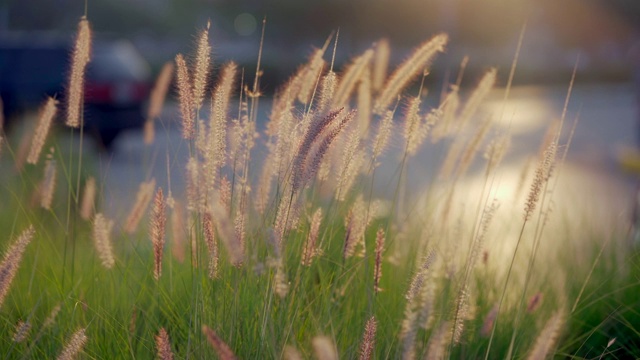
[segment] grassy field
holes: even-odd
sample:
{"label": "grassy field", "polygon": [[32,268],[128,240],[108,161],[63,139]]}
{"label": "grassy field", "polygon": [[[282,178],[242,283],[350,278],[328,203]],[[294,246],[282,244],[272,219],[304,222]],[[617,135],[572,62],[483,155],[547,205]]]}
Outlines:
{"label": "grassy field", "polygon": [[[46,111],[24,131],[23,139],[3,140],[1,157],[0,222],[3,261],[0,265],[0,355],[5,359],[32,358],[212,358],[409,358],[640,358],[640,258],[628,243],[626,227],[597,226],[610,220],[583,217],[579,208],[554,202],[574,124],[563,119],[551,125],[532,164],[522,163],[521,179],[506,196],[501,179],[501,161],[510,146],[510,134],[492,125],[501,114],[480,112],[480,105],[500,75],[490,68],[472,91],[461,93],[457,83],[450,84],[434,108],[423,103],[427,90],[421,83],[433,58],[446,47],[447,37],[440,34],[416,48],[414,54],[387,75],[389,47],[383,40],[338,71],[331,62],[333,42],[315,51],[275,96],[265,133],[256,134],[256,111],[261,100],[259,82],[230,62],[212,71],[208,30],[201,31],[194,56],[179,55],[166,73],[175,73],[184,141],[191,155],[183,167],[186,189],[161,188],[149,178],[119,217],[110,220],[101,212],[101,187],[93,154],[83,152],[82,135],[75,122],[82,123],[82,86],[69,86],[68,103],[54,105],[68,126],[48,132]],[[407,190],[409,167],[420,167],[419,149],[444,145],[446,150],[429,186],[420,193]],[[70,80],[81,79],[87,59],[88,23],[82,20]],[[152,128],[171,80],[158,80],[156,95],[152,96],[146,142],[153,144]],[[374,190],[382,161],[391,161],[396,169],[384,198]],[[481,176],[483,185],[471,193],[465,182],[471,172]],[[253,161],[256,140],[268,151],[263,161]],[[211,117],[200,121],[200,110],[211,105]]]}

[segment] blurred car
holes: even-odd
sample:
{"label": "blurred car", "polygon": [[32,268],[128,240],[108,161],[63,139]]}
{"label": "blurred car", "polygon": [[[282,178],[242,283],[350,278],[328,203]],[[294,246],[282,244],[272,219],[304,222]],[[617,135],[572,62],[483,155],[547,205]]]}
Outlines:
{"label": "blurred car", "polygon": [[[146,61],[130,42],[122,40],[106,40],[94,39],[92,46],[92,56],[85,75],[84,127],[86,132],[94,136],[99,143],[107,149],[122,130],[141,127],[144,121],[143,109],[150,89],[150,68]],[[3,104],[6,128],[10,127],[24,111],[37,109],[47,96],[52,96],[61,101],[58,118],[63,120],[65,90],[73,46],[71,40],[48,36],[14,35],[12,36],[0,36],[0,94]]]}

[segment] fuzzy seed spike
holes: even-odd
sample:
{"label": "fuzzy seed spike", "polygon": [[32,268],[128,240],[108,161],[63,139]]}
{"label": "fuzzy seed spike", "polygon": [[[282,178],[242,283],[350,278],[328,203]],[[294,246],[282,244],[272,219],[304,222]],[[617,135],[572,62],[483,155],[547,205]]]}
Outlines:
{"label": "fuzzy seed spike", "polygon": [[436,36],[416,49],[412,55],[402,64],[398,67],[388,80],[377,99],[374,108],[374,113],[378,114],[382,114],[407,84],[418,74],[423,71],[425,67],[433,58],[438,52],[442,52],[448,40],[447,35],[441,34]]}
{"label": "fuzzy seed spike", "polygon": [[73,128],[80,127],[81,110],[83,99],[83,91],[85,76],[85,69],[90,60],[91,46],[91,31],[89,22],[86,17],[82,17],[78,25],[78,30],[72,58],[67,97],[67,112],[66,125]]}
{"label": "fuzzy seed spike", "polygon": [[164,199],[162,188],[158,188],[154,200],[150,221],[150,238],[153,245],[154,253],[154,278],[159,281],[162,271],[162,258],[165,239],[166,211],[166,203]]}
{"label": "fuzzy seed spike", "polygon": [[27,163],[32,164],[37,164],[41,151],[44,145],[52,123],[57,111],[57,105],[58,101],[53,98],[49,97],[41,109],[40,114],[31,145],[30,151],[27,157]]}

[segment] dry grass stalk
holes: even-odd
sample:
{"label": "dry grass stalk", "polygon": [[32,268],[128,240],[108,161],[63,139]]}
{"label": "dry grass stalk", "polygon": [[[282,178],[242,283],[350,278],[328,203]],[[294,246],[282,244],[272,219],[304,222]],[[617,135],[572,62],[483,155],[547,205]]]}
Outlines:
{"label": "dry grass stalk", "polygon": [[487,147],[484,154],[484,158],[487,159],[486,173],[489,173],[495,169],[499,165],[506,154],[511,144],[511,136],[508,134],[506,134],[492,140]]}
{"label": "dry grass stalk", "polygon": [[125,233],[133,234],[136,230],[140,221],[146,210],[152,198],[156,183],[155,178],[153,178],[147,182],[140,183],[139,189],[136,195],[136,200],[125,222],[124,229]]}
{"label": "dry grass stalk", "polygon": [[477,113],[479,107],[493,87],[495,83],[497,75],[497,70],[493,68],[486,72],[476,88],[470,96],[462,109],[459,117],[457,121],[459,126],[464,126],[473,115]]}
{"label": "dry grass stalk", "polygon": [[173,353],[171,349],[170,340],[168,334],[165,329],[166,328],[161,328],[155,338],[157,351],[157,355],[158,359],[163,360],[173,360]]}
{"label": "dry grass stalk", "polygon": [[486,135],[490,128],[491,124],[491,119],[487,118],[483,123],[477,130],[473,137],[469,142],[464,150],[461,155],[456,172],[456,177],[462,177],[466,172],[473,161]]}
{"label": "dry grass stalk", "polygon": [[559,133],[562,129],[560,128],[561,122],[556,120],[550,123],[546,130],[541,143],[538,150],[538,154],[537,154],[539,158],[544,158],[545,151],[547,150],[551,143],[555,141],[559,135]]}
{"label": "dry grass stalk", "polygon": [[20,320],[16,326],[15,331],[13,337],[13,341],[16,343],[20,343],[24,341],[27,337],[31,328],[31,324],[27,321],[27,322]]}
{"label": "dry grass stalk", "polygon": [[436,281],[428,281],[423,287],[421,293],[421,297],[418,308],[419,314],[419,323],[422,328],[426,330],[431,329],[435,320],[434,311],[436,303]]}
{"label": "dry grass stalk", "polygon": [[403,320],[400,334],[400,338],[402,342],[403,352],[403,358],[411,359],[415,357],[415,341],[419,317],[428,317],[431,309],[424,306],[420,309],[421,302],[423,301],[423,286],[429,274],[429,271],[435,259],[435,253],[432,249],[423,260],[418,270],[412,280],[405,296],[407,303],[405,307],[405,315]]}
{"label": "dry grass stalk", "polygon": [[452,340],[454,344],[459,344],[462,338],[462,334],[464,330],[464,321],[467,320],[470,312],[469,307],[469,292],[465,283],[460,291],[456,303],[456,308],[455,317],[453,325],[453,335]]}
{"label": "dry grass stalk", "polygon": [[207,145],[208,141],[207,137],[207,133],[208,132],[204,131],[205,127],[205,121],[202,119],[198,119],[196,128],[195,137],[195,142],[194,142],[196,153],[203,155],[205,155],[207,151]]}
{"label": "dry grass stalk", "polygon": [[77,35],[72,58],[71,69],[69,80],[67,96],[67,112],[66,125],[75,128],[80,127],[80,115],[83,99],[83,91],[86,65],[90,62],[91,42],[91,30],[88,20],[83,16],[79,22]]}
{"label": "dry grass stalk", "polygon": [[347,104],[350,97],[354,90],[357,83],[361,78],[363,73],[368,67],[374,54],[373,49],[368,49],[361,55],[354,59],[350,65],[345,70],[335,91],[335,95],[333,97],[333,107],[343,107]]}
{"label": "dry grass stalk", "polygon": [[400,338],[402,343],[402,359],[415,359],[416,355],[416,351],[415,346],[417,331],[417,324],[418,312],[412,308],[416,305],[412,300],[407,305],[405,309],[405,315],[403,320],[400,334]]}
{"label": "dry grass stalk", "polygon": [[139,309],[135,306],[134,306],[131,311],[131,312],[128,329],[129,335],[130,337],[134,337],[136,332],[138,320]]}
{"label": "dry grass stalk", "polygon": [[379,286],[382,274],[382,257],[384,249],[385,239],[386,237],[384,229],[380,227],[377,232],[376,237],[375,256],[374,279],[374,292],[377,293],[383,290]]}
{"label": "dry grass stalk", "polygon": [[199,162],[196,157],[191,156],[187,162],[186,169],[186,190],[187,206],[187,210],[195,212],[202,210],[204,203],[200,200],[204,200],[204,196],[205,195],[201,194],[202,190],[200,186],[200,179]]}
{"label": "dry grass stalk", "polygon": [[52,123],[58,108],[56,106],[58,102],[49,96],[46,102],[41,109],[37,125],[33,136],[30,150],[27,159],[27,163],[33,164],[37,163],[42,149],[44,145]]}
{"label": "dry grass stalk", "polygon": [[165,239],[166,213],[166,203],[164,199],[162,188],[158,188],[154,200],[152,211],[150,218],[150,237],[154,250],[154,277],[157,281],[160,277],[162,272],[162,258]]}
{"label": "dry grass stalk", "polygon": [[62,351],[57,358],[57,360],[70,360],[75,359],[82,350],[88,339],[85,333],[85,329],[81,328],[74,333],[68,341],[64,347]]}
{"label": "dry grass stalk", "polygon": [[409,58],[397,68],[387,81],[376,100],[374,108],[374,113],[379,114],[383,114],[401,91],[417,74],[421,73],[424,69],[437,53],[443,51],[448,39],[447,35],[443,34],[438,34],[430,40],[417,48]]}
{"label": "dry grass stalk", "polygon": [[344,201],[361,170],[365,155],[363,149],[361,139],[361,131],[356,123],[349,132],[343,152],[341,163],[337,170],[338,177],[335,195],[336,200],[340,201]]}
{"label": "dry grass stalk", "polygon": [[310,227],[303,251],[302,261],[301,262],[303,266],[310,266],[312,263],[314,258],[318,255],[319,251],[317,247],[317,241],[319,234],[320,227],[322,220],[322,209],[318,208],[313,214]]}
{"label": "dry grass stalk", "polygon": [[378,127],[378,130],[374,139],[373,144],[372,157],[375,161],[383,152],[387,147],[391,135],[391,131],[393,126],[393,120],[394,112],[388,109],[382,117]]}
{"label": "dry grass stalk", "polygon": [[210,209],[212,217],[214,220],[218,235],[224,244],[231,262],[235,266],[240,266],[244,261],[244,255],[239,243],[236,240],[236,236],[234,227],[228,213],[224,210],[220,204],[220,200],[218,195],[214,193],[212,197],[213,203]]}
{"label": "dry grass stalk", "polygon": [[183,131],[183,139],[193,139],[195,129],[194,118],[195,114],[194,105],[194,96],[192,92],[190,76],[186,62],[182,54],[178,54],[175,59],[177,69],[176,71],[180,110],[181,112]]}
{"label": "dry grass stalk", "polygon": [[447,349],[451,340],[451,333],[450,328],[451,324],[445,321],[431,337],[429,343],[427,353],[424,359],[431,360],[439,360],[448,358]]}
{"label": "dry grass stalk", "polygon": [[[278,181],[282,181],[288,168],[296,154],[293,150],[297,148],[299,139],[301,136],[296,129],[306,129],[304,121],[301,125],[296,124],[296,119],[294,118],[293,107],[290,99],[292,95],[286,92],[275,106],[270,117],[269,126],[273,127],[268,131],[271,137],[276,139],[274,143],[269,143],[270,156],[273,166],[269,169],[265,168],[264,171],[271,170],[264,175],[265,180],[261,186],[263,192],[262,196],[266,198],[268,196],[273,177],[278,177]],[[285,89],[287,92],[292,90]]]}
{"label": "dry grass stalk", "polygon": [[417,298],[421,290],[429,270],[432,266],[435,260],[435,251],[431,250],[424,258],[418,270],[412,279],[408,290],[405,296],[405,298],[409,301]]}
{"label": "dry grass stalk", "polygon": [[292,188],[294,192],[302,185],[303,175],[305,171],[305,163],[312,149],[313,144],[320,138],[320,136],[341,113],[344,109],[340,109],[330,113],[323,117],[319,118],[309,126],[297,148],[296,155],[292,161],[292,169],[293,173],[292,178]]}
{"label": "dry grass stalk", "polygon": [[57,174],[56,160],[52,157],[54,149],[52,147],[50,151],[47,155],[47,159],[45,162],[44,176],[42,181],[40,185],[40,206],[47,210],[51,210],[51,207],[55,190]]}
{"label": "dry grass stalk", "polygon": [[254,198],[254,208],[259,214],[263,215],[267,209],[269,204],[273,185],[273,181],[277,173],[274,173],[274,169],[278,167],[274,162],[276,153],[274,153],[272,144],[267,144],[269,152],[263,163],[259,180],[258,179],[256,195]]}
{"label": "dry grass stalk", "polygon": [[220,205],[224,211],[229,212],[231,211],[232,195],[232,185],[226,175],[221,179],[219,187]]}
{"label": "dry grass stalk", "polygon": [[173,63],[167,61],[163,66],[151,92],[149,106],[147,114],[147,120],[152,121],[160,116],[172,78],[173,77],[174,67]]}
{"label": "dry grass stalk", "polygon": [[534,156],[528,156],[523,167],[522,167],[518,177],[518,181],[513,194],[514,199],[520,199],[525,189],[525,185],[526,181],[529,177],[534,165]]}
{"label": "dry grass stalk", "polygon": [[404,128],[404,137],[406,144],[406,149],[408,154],[415,154],[419,145],[418,138],[418,132],[420,128],[421,124],[421,117],[419,113],[421,101],[420,97],[417,96],[410,99],[407,108],[405,117]]}
{"label": "dry grass stalk", "polygon": [[472,245],[469,262],[468,272],[471,272],[477,262],[478,259],[483,248],[483,246],[489,227],[495,214],[500,206],[500,204],[498,200],[494,198],[491,204],[486,207],[482,213],[480,223],[479,230],[474,239]]}
{"label": "dry grass stalk", "polygon": [[365,248],[364,243],[364,237],[366,229],[371,219],[367,217],[367,208],[361,194],[356,199],[351,207],[347,216],[345,219],[345,225],[346,231],[343,252],[343,258],[348,258],[354,255],[357,247],[360,246],[363,253]]}
{"label": "dry grass stalk", "polygon": [[[246,201],[247,195],[244,190],[241,190],[240,199],[238,203],[236,214],[234,219],[234,223],[235,241],[238,243],[239,251],[243,254],[245,253],[246,229]],[[241,188],[243,189],[247,189],[246,185]]]}
{"label": "dry grass stalk", "polygon": [[155,125],[153,120],[146,119],[144,123],[143,128],[143,142],[145,145],[149,145],[153,143],[155,139]]}
{"label": "dry grass stalk", "polygon": [[360,78],[358,87],[357,98],[358,120],[358,124],[360,128],[362,138],[367,136],[371,120],[372,93],[371,84],[371,73],[370,66],[367,66],[364,70]]}
{"label": "dry grass stalk", "polygon": [[154,123],[156,118],[160,116],[173,75],[174,69],[173,63],[169,62],[164,64],[151,92],[150,97],[149,106],[147,114],[147,118],[144,125],[143,140],[146,145],[153,143],[155,136],[155,128]]}
{"label": "dry grass stalk", "polygon": [[201,32],[198,40],[198,44],[196,54],[193,84],[193,95],[195,110],[197,111],[201,108],[204,98],[205,92],[208,82],[208,78],[210,66],[210,59],[211,47],[209,43],[209,39],[208,34],[210,26],[210,22],[207,23],[207,28]]}
{"label": "dry grass stalk", "polygon": [[276,261],[276,272],[274,278],[274,284],[275,292],[281,299],[285,298],[288,293],[290,286],[286,276],[286,273],[284,269],[284,263],[280,253]]}
{"label": "dry grass stalk", "polygon": [[[352,110],[341,118],[333,128],[326,132],[317,146],[314,154],[310,158],[305,168],[303,182],[302,180],[302,185],[306,184],[310,180],[315,176],[319,169],[321,163],[333,142],[341,132],[355,116],[356,111]],[[295,186],[293,190],[297,190]]]}
{"label": "dry grass stalk", "polygon": [[208,274],[209,278],[213,279],[217,278],[218,274],[218,264],[219,260],[217,238],[216,240],[214,225],[212,216],[210,212],[206,212],[203,217],[203,225],[205,242],[207,246],[209,253],[209,261]]}
{"label": "dry grass stalk", "polygon": [[359,360],[368,360],[372,358],[374,352],[375,346],[375,340],[377,324],[376,320],[373,315],[367,322],[365,326],[365,330],[360,348],[360,353]]}
{"label": "dry grass stalk", "polygon": [[320,86],[319,98],[317,103],[316,110],[317,114],[323,114],[328,111],[331,104],[332,104],[338,81],[336,73],[330,70],[322,79]]}
{"label": "dry grass stalk", "polygon": [[338,360],[338,355],[334,343],[332,339],[326,336],[317,336],[312,339],[312,344],[316,358],[319,360]]}
{"label": "dry grass stalk", "polygon": [[564,325],[565,319],[564,313],[561,310],[552,315],[550,319],[549,319],[535,342],[534,346],[531,350],[527,359],[530,360],[541,360],[546,359],[554,347]]}
{"label": "dry grass stalk", "polygon": [[[328,182],[334,178],[329,179],[333,173],[337,171],[336,159],[338,158],[339,149],[344,147],[344,139],[340,139],[337,144],[328,148],[327,153],[322,159],[316,172],[316,180],[320,183],[324,183]],[[313,177],[310,177],[309,180],[313,180]],[[337,194],[337,189],[335,193]]]}
{"label": "dry grass stalk", "polygon": [[459,88],[454,85],[449,93],[447,93],[439,107],[441,114],[441,121],[436,125],[431,133],[431,139],[432,143],[436,143],[446,136],[450,135],[453,130],[456,129],[455,124],[456,115],[460,105]]}
{"label": "dry grass stalk", "polygon": [[218,336],[216,332],[205,325],[203,325],[202,330],[206,338],[209,343],[214,349],[221,360],[235,360],[236,356],[228,345]]}
{"label": "dry grass stalk", "polygon": [[239,120],[235,119],[232,121],[233,125],[231,139],[236,141],[230,145],[231,150],[228,160],[228,165],[236,170],[236,184],[239,186],[238,197],[240,203],[245,202],[250,191],[249,174],[251,159],[251,152],[259,135],[256,130],[256,121],[250,119],[246,101],[242,105],[242,115]]}
{"label": "dry grass stalk", "polygon": [[208,174],[207,189],[214,187],[219,170],[224,164],[226,159],[226,140],[227,117],[229,110],[229,102],[233,89],[237,72],[237,65],[232,62],[225,65],[222,70],[220,79],[214,91],[211,106],[211,111],[208,138],[208,142],[205,155]]}
{"label": "dry grass stalk", "polygon": [[23,170],[30,147],[34,133],[30,131],[24,131],[22,135],[16,152],[15,161],[15,168],[17,172],[21,172]]}
{"label": "dry grass stalk", "polygon": [[113,255],[113,252],[110,239],[114,221],[107,219],[102,213],[97,213],[94,220],[93,233],[94,242],[97,252],[102,264],[105,268],[110,269],[114,266],[115,262]]}
{"label": "dry grass stalk", "polygon": [[308,64],[301,69],[299,79],[297,83],[299,87],[297,98],[301,103],[306,104],[310,102],[312,94],[314,90],[321,71],[325,64],[323,58],[325,50],[324,48],[322,49],[316,49],[310,57]]}
{"label": "dry grass stalk", "polygon": [[185,250],[187,231],[185,224],[184,216],[184,208],[181,203],[176,202],[175,206],[172,210],[171,215],[172,244],[172,254],[176,259],[179,263],[183,263],[185,259]]}
{"label": "dry grass stalk", "polygon": [[83,192],[82,200],[80,208],[80,214],[81,218],[85,220],[89,220],[92,216],[94,211],[96,191],[96,181],[94,177],[90,177],[86,180]]}
{"label": "dry grass stalk", "polygon": [[551,175],[556,159],[557,143],[553,140],[547,148],[535,171],[535,174],[525,206],[524,220],[526,221],[530,219],[535,209],[540,196],[544,187]]}
{"label": "dry grass stalk", "polygon": [[44,321],[42,326],[42,330],[47,328],[51,326],[55,323],[56,318],[61,309],[61,306],[58,302],[51,311],[48,317]]}
{"label": "dry grass stalk", "polygon": [[377,42],[375,49],[375,55],[373,61],[372,87],[375,92],[379,91],[382,87],[387,74],[387,70],[390,56],[390,47],[388,39],[382,39]]}

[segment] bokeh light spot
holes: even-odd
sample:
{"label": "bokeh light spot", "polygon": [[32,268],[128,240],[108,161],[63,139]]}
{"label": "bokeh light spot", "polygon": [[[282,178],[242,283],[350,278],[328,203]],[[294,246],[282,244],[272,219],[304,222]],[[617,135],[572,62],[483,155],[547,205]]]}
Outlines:
{"label": "bokeh light spot", "polygon": [[234,27],[237,33],[242,36],[248,36],[254,33],[256,29],[257,25],[256,19],[252,14],[246,13],[242,13],[237,16],[234,21]]}

